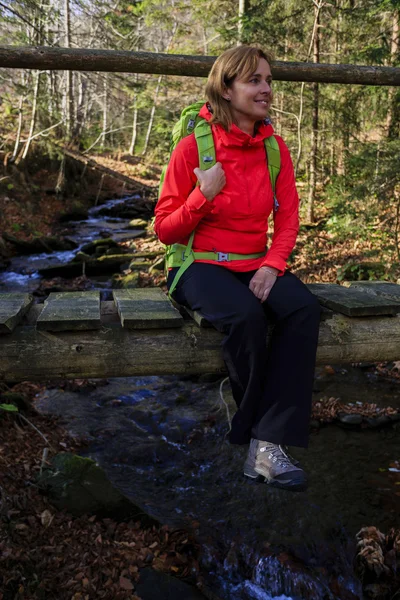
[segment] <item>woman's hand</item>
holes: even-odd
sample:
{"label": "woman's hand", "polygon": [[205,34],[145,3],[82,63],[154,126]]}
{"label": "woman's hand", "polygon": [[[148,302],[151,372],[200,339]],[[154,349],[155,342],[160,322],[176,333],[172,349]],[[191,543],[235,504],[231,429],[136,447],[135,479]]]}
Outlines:
{"label": "woman's hand", "polygon": [[202,193],[208,201],[212,201],[217,194],[223,189],[226,183],[225,173],[220,162],[217,162],[214,166],[204,172],[199,168],[195,168],[194,172],[200,184],[200,189]]}
{"label": "woman's hand", "polygon": [[249,288],[254,294],[263,303],[267,299],[270,292],[277,278],[278,270],[272,267],[260,267],[254,275],[249,284]]}

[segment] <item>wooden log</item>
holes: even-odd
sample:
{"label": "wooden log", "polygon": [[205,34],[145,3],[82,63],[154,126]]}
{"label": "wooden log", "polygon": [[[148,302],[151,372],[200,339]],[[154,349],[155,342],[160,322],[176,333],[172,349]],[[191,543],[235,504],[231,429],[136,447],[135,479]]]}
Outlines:
{"label": "wooden log", "polygon": [[45,302],[44,307],[37,321],[37,329],[49,331],[83,330],[98,329],[101,327],[100,316],[100,294],[97,290],[80,292],[61,292],[51,293]]}
{"label": "wooden log", "polygon": [[[0,67],[48,70],[68,70],[163,74],[170,75],[207,77],[216,57],[212,56],[194,56],[111,50],[47,47],[17,47],[16,46],[0,46]],[[350,84],[395,86],[400,84],[400,68],[390,67],[350,65],[273,61],[272,72],[275,80]]]}
{"label": "wooden log", "polygon": [[12,332],[15,327],[21,320],[33,302],[33,298],[30,294],[24,293],[0,293],[0,334],[8,334]]}
{"label": "wooden log", "polygon": [[[157,187],[147,185],[137,181],[132,178],[100,164],[92,158],[90,158],[76,151],[74,151],[64,147],[62,149],[65,155],[75,160],[84,164],[91,169],[97,170],[103,173],[126,184],[130,190],[143,192],[154,193]],[[62,147],[58,144],[56,145]],[[1,48],[0,53],[1,55]]]}
{"label": "wooden log", "polygon": [[[193,322],[185,322],[182,328],[146,330],[131,330],[122,328],[120,323],[112,322],[112,315],[108,314],[100,330],[73,332],[52,333],[38,330],[33,326],[17,326],[11,334],[0,337],[0,381],[46,380],[68,378],[92,378],[149,375],[212,373],[225,373],[221,349],[223,335],[214,329],[200,328]],[[336,315],[321,323],[317,359],[319,365],[358,362],[373,362],[400,359],[400,316],[390,317],[347,317],[343,315]]]}

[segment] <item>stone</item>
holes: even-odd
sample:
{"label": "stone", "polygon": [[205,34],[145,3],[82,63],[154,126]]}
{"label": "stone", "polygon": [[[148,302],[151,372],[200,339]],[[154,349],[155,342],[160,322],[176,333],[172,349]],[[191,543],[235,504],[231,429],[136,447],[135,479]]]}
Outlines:
{"label": "stone", "polygon": [[148,223],[146,220],[138,218],[131,220],[127,228],[130,229],[138,229],[146,228],[148,224]]}
{"label": "stone", "polygon": [[82,245],[81,252],[88,254],[95,254],[97,249],[101,247],[103,254],[107,250],[111,248],[119,248],[119,244],[111,238],[101,238],[103,239],[98,239],[87,243]]}
{"label": "stone", "polygon": [[139,520],[147,526],[158,524],[156,520],[145,513],[143,509],[132,502],[113,486],[108,479],[103,469],[92,460],[70,453],[60,453],[53,457],[38,479],[39,486],[47,492],[52,503],[60,510],[65,510],[75,516],[86,514],[95,514],[102,517],[110,517],[118,520],[127,519]]}
{"label": "stone", "polygon": [[343,423],[347,425],[359,425],[363,422],[363,418],[361,415],[357,414],[346,414],[340,413],[339,415],[339,419],[341,423]]}
{"label": "stone", "polygon": [[88,210],[79,202],[74,202],[72,206],[69,210],[62,212],[59,217],[59,222],[76,221],[84,220],[88,219]]}
{"label": "stone", "polygon": [[136,271],[127,275],[115,274],[112,278],[112,287],[119,289],[132,289],[137,287],[139,282],[140,274]]}

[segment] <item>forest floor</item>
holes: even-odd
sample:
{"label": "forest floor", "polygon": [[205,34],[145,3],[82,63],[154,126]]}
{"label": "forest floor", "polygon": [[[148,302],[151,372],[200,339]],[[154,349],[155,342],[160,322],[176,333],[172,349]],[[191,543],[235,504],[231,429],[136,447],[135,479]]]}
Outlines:
{"label": "forest floor", "polygon": [[[400,279],[400,261],[395,249],[394,239],[395,233],[388,229],[388,224],[394,222],[390,204],[381,210],[381,214],[371,227],[367,227],[356,217],[350,225],[342,228],[328,225],[334,212],[325,201],[317,199],[315,210],[315,223],[311,224],[302,219],[296,247],[289,261],[289,268],[305,282],[336,282],[346,279],[384,279],[395,282]],[[99,172],[88,170],[84,177],[76,174],[76,167],[66,179],[75,180],[70,193],[64,198],[54,194],[58,172],[39,165],[35,170],[30,167],[30,173],[21,177],[13,175],[13,171],[4,167],[0,177],[0,231],[28,240],[37,236],[53,234],[56,229],[61,214],[77,206],[89,208],[110,198],[123,196],[131,193],[124,183],[109,176],[102,180]],[[161,171],[159,166],[146,163],[144,159],[119,154],[92,157],[101,165],[146,185],[154,187],[154,201]],[[5,250],[0,237],[0,253]]]}
{"label": "forest floor", "polygon": [[[72,439],[53,419],[36,414],[30,404],[34,396],[46,386],[25,382],[12,389],[25,396],[28,408],[26,414],[31,424],[15,415],[0,415],[0,582],[0,600],[49,598],[80,600],[95,598],[138,600],[135,590],[141,568],[148,565],[201,586],[198,559],[199,548],[185,531],[169,531],[167,527],[146,529],[136,522],[118,523],[110,519],[80,517],[74,518],[53,508],[36,484],[36,478],[42,463],[43,448],[48,445],[59,451],[77,451],[86,441]],[[39,167],[24,178],[9,175],[9,171],[3,170],[4,181],[0,181],[0,233],[8,233],[27,240],[37,236],[54,234],[58,229],[60,215],[79,204],[87,208],[110,198],[126,195],[128,191],[120,181],[106,177],[100,185],[100,177],[91,172],[66,199],[57,197],[54,191],[58,173]],[[303,224],[291,264],[292,270],[306,282],[321,281],[337,282],[344,265],[373,260],[389,264],[392,254],[379,239],[352,237],[342,239],[323,228],[328,216],[326,207],[317,205],[317,225]],[[157,186],[160,170],[130,157],[95,157],[102,164],[149,185]],[[8,255],[12,248],[0,236],[0,254]],[[65,384],[78,387],[88,383],[76,379]],[[390,281],[396,281],[400,272],[390,271]],[[158,274],[153,284],[162,285],[162,275]],[[390,373],[400,377],[397,363]],[[384,374],[388,371],[384,364],[379,367]],[[150,279],[143,285],[152,284]]]}

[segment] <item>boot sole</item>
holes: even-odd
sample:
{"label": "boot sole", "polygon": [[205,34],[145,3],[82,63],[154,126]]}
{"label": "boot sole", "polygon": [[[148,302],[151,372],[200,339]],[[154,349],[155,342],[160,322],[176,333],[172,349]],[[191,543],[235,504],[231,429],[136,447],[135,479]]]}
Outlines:
{"label": "boot sole", "polygon": [[299,483],[294,482],[292,483],[283,483],[277,480],[273,479],[268,480],[265,476],[258,473],[253,469],[245,467],[244,471],[244,475],[249,478],[257,482],[265,483],[271,487],[282,489],[289,491],[305,491],[308,486],[308,482],[304,481]]}

